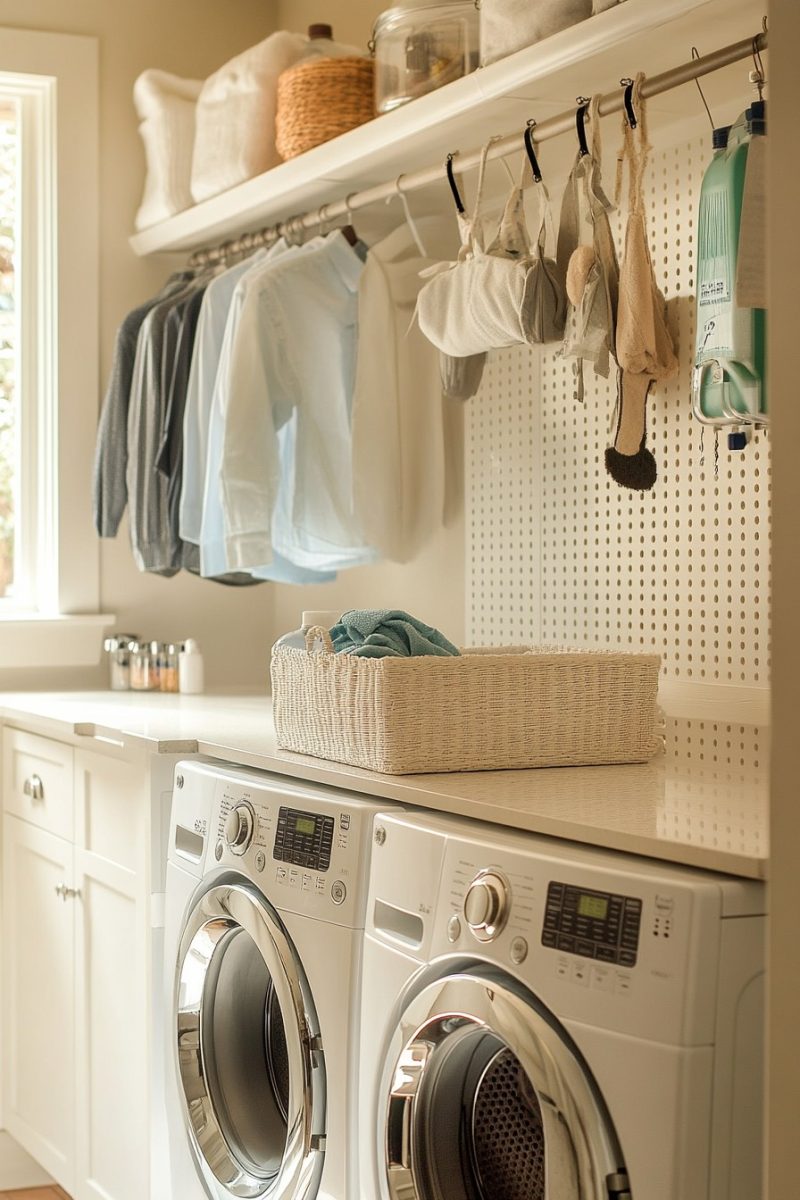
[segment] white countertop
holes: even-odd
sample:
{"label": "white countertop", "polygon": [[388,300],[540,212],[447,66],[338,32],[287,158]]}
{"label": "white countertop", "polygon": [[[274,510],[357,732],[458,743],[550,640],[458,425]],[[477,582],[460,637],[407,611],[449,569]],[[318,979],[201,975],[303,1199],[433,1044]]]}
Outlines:
{"label": "white countertop", "polygon": [[0,715],[6,723],[54,737],[143,743],[158,753],[195,753],[401,802],[655,858],[753,878],[766,877],[768,857],[768,730],[756,726],[738,727],[732,740],[729,726],[708,720],[667,718],[665,753],[642,765],[392,776],[278,750],[268,696],[251,694],[188,696],[105,692],[85,693],[0,693]]}

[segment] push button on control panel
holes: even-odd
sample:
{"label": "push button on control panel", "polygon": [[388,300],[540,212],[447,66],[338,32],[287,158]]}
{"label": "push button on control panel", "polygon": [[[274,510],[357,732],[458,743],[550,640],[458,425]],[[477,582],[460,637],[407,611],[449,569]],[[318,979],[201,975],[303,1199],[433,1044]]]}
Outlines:
{"label": "push button on control panel", "polygon": [[512,939],[510,947],[510,957],[513,964],[518,965],[525,961],[528,954],[528,942],[523,936],[517,936]]}
{"label": "push button on control panel", "polygon": [[341,905],[346,898],[347,892],[345,884],[340,880],[334,880],[330,889],[331,900],[337,905]]}

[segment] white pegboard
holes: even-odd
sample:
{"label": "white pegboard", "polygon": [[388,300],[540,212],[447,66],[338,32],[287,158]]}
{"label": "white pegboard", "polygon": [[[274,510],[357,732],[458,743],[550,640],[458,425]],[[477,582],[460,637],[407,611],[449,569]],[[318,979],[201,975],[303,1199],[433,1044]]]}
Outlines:
{"label": "white pegboard", "polygon": [[[614,389],[588,371],[585,404],[572,400],[572,367],[554,352],[520,348],[493,354],[480,393],[470,404],[467,425],[467,628],[472,645],[535,642],[656,651],[663,656],[665,677],[677,683],[722,684],[739,688],[767,688],[769,676],[769,435],[758,434],[744,453],[729,453],[722,434],[716,478],[714,435],[691,416],[690,375],[694,344],[694,235],[700,185],[710,155],[708,133],[682,145],[661,150],[656,139],[646,182],[650,241],[658,281],[664,292],[682,366],[677,379],[658,388],[648,404],[648,444],[658,463],[658,480],[652,492],[640,494],[618,487],[605,472],[604,450],[611,442]],[[613,219],[619,250],[625,206]],[[607,154],[607,184],[612,185],[613,154]]]}

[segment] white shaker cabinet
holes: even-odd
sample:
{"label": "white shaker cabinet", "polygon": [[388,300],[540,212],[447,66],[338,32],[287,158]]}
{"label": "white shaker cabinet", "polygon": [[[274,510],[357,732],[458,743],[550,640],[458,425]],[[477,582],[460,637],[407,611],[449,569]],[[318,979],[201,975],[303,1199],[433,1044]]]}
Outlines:
{"label": "white shaker cabinet", "polygon": [[148,1033],[147,1005],[148,985],[146,858],[144,853],[146,814],[146,771],[143,763],[75,749],[76,840],[74,850],[74,879],[80,896],[75,908],[76,1200],[140,1200],[148,1195]]}
{"label": "white shaker cabinet", "polygon": [[75,898],[68,893],[74,887],[72,846],[64,839],[6,812],[4,819],[3,886],[4,929],[3,933],[4,1057],[2,1074],[5,1126],[30,1154],[71,1193],[75,1190],[75,1084],[74,1001]]}
{"label": "white shaker cabinet", "polygon": [[163,840],[168,821],[173,756],[152,754],[143,748],[99,739],[74,738],[74,745],[15,729],[3,729],[4,840],[3,869],[3,1115],[5,1127],[76,1200],[149,1200],[158,1196],[158,1145],[164,1122],[158,1103],[161,1048],[154,1001],[160,1000],[161,912]]}

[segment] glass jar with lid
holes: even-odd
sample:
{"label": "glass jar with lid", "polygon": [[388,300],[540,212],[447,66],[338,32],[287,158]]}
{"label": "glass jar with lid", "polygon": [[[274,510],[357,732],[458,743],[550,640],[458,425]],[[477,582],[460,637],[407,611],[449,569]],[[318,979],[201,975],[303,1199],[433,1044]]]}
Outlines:
{"label": "glass jar with lid", "polygon": [[166,644],[153,639],[149,644],[150,658],[150,685],[151,689],[156,691],[161,689],[161,672],[163,668],[166,649]]}
{"label": "glass jar with lid", "polygon": [[130,644],[130,685],[132,690],[143,691],[153,690],[153,676],[150,646],[147,642],[135,641]]}
{"label": "glass jar with lid", "polygon": [[104,649],[108,656],[109,670],[109,685],[112,691],[130,690],[130,646],[138,640],[139,634],[115,633],[103,641]]}
{"label": "glass jar with lid", "polygon": [[479,63],[479,16],[475,1],[443,4],[415,3],[408,3],[388,9],[375,22],[371,44],[375,57],[376,111],[384,113],[475,70]]}
{"label": "glass jar with lid", "polygon": [[175,693],[179,692],[179,678],[178,674],[180,645],[170,643],[163,646],[160,670],[159,686],[162,692]]}

